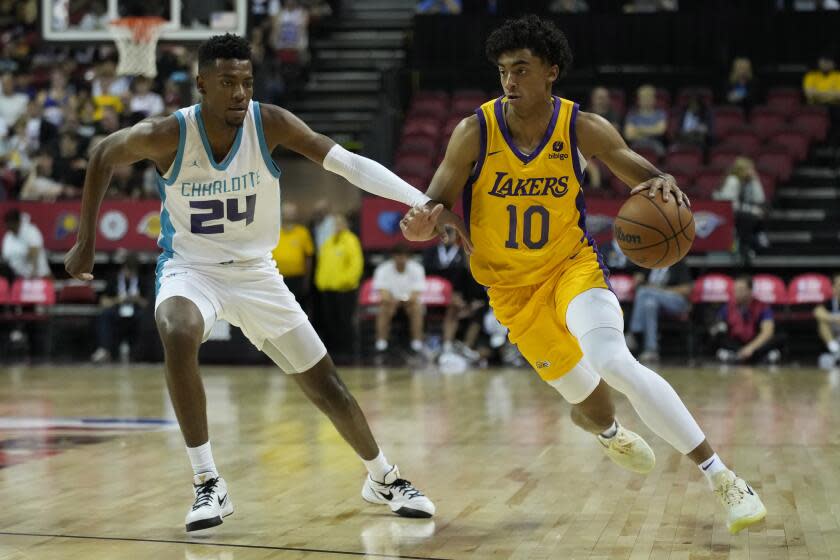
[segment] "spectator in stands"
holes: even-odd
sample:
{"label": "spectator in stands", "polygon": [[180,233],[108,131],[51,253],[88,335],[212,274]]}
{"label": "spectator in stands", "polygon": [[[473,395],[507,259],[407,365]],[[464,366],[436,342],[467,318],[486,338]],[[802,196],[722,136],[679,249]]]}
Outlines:
{"label": "spectator in stands", "polygon": [[120,121],[119,112],[114,107],[106,106],[99,111],[100,115],[100,119],[97,124],[97,134],[106,136],[115,132],[120,129]]}
{"label": "spectator in stands", "polygon": [[819,359],[820,366],[827,369],[840,366],[840,273],[836,273],[833,278],[832,299],[828,302],[828,306],[821,304],[814,309],[814,316],[817,320],[818,334],[827,347],[828,352],[821,355]]}
{"label": "spectator in stands", "polygon": [[133,92],[129,104],[129,111],[132,113],[139,113],[143,118],[161,115],[164,111],[164,107],[163,98],[158,93],[151,91],[153,83],[152,80],[144,76],[138,76],[132,85]]}
{"label": "spectator in stands", "polygon": [[320,322],[323,328],[324,341],[331,354],[338,359],[348,359],[356,354],[357,329],[356,312],[358,297],[358,290],[364,267],[364,258],[359,238],[349,229],[347,219],[343,214],[334,215],[335,233],[329,237],[319,249],[315,276],[315,285],[319,293],[319,308],[322,315]]}
{"label": "spectator in stands", "polygon": [[670,267],[650,270],[646,276],[640,272],[635,275],[636,285],[635,295],[627,340],[628,346],[632,351],[638,348],[637,338],[643,337],[642,352],[639,357],[641,362],[659,362],[658,341],[658,329],[660,312],[670,316],[677,316],[687,312],[691,305],[689,299],[693,286],[690,271],[684,260]]}
{"label": "spectator in stands", "polygon": [[28,143],[34,150],[38,150],[39,148],[54,149],[56,144],[58,131],[57,127],[44,118],[44,110],[42,105],[44,96],[42,92],[39,98],[31,100],[27,106],[26,115],[22,118],[26,120],[26,132]]}
{"label": "spectator in stands", "polygon": [[411,340],[411,350],[417,354],[423,350],[424,308],[421,299],[425,286],[425,271],[422,265],[410,259],[410,251],[406,245],[397,245],[392,252],[392,257],[381,264],[375,269],[373,279],[373,289],[377,291],[381,299],[376,322],[376,339],[375,348],[378,353],[383,353],[388,350],[392,318],[399,309],[403,309],[408,317]]}
{"label": "spectator in stands", "polygon": [[749,111],[755,102],[756,94],[756,86],[750,59],[743,57],[738,57],[733,60],[726,89],[726,99],[731,104],[741,106],[745,111]]}
{"label": "spectator in stands", "polygon": [[313,207],[309,228],[312,234],[317,249],[319,249],[328,238],[335,233],[335,216],[330,211],[330,202],[323,198],[316,201]]}
{"label": "spectator in stands", "polygon": [[102,112],[104,108],[112,108],[118,115],[124,111],[125,104],[130,94],[130,81],[127,77],[116,75],[116,63],[110,59],[106,59],[99,64],[96,69],[96,76],[91,85],[92,98],[96,107],[94,118],[98,120],[102,118]]}
{"label": "spectator in stands", "polygon": [[80,196],[81,192],[79,188],[64,184],[54,179],[54,158],[51,150],[43,149],[36,155],[34,168],[25,180],[19,195],[20,200],[31,200],[53,202],[59,198],[66,197],[70,198]]}
{"label": "spectator in stands", "polygon": [[[486,306],[479,287],[474,286],[475,282],[469,272],[467,258],[461,247],[455,230],[450,228],[447,232],[447,240],[425,250],[423,254],[423,262],[426,274],[443,277],[452,284],[453,293],[443,321],[443,331],[442,360],[448,354],[455,352],[471,361],[477,360],[480,356],[473,350],[481,328],[481,316],[477,313]],[[470,321],[462,343],[456,340],[460,324],[464,319]]]}
{"label": "spectator in stands", "polygon": [[65,117],[66,110],[71,107],[74,98],[73,93],[67,84],[67,79],[61,69],[56,69],[51,73],[50,86],[43,98],[44,118],[56,127],[61,127]]}
{"label": "spectator in stands", "polygon": [[15,91],[14,76],[8,72],[3,74],[0,80],[0,118],[5,128],[11,129],[25,113],[29,102],[29,98],[26,94]]}
{"label": "spectator in stands", "polygon": [[82,155],[78,136],[71,132],[67,131],[60,134],[59,147],[59,155],[55,160],[51,177],[53,179],[78,188],[83,186],[87,163],[85,159]]}
{"label": "spectator in stands", "polygon": [[836,70],[834,61],[831,55],[823,54],[818,60],[817,65],[817,69],[807,72],[803,80],[803,88],[805,96],[808,102],[812,104],[832,105],[840,104],[840,71]]}
{"label": "spectator in stands", "polygon": [[28,214],[23,214],[17,209],[11,209],[6,212],[4,219],[6,229],[2,244],[2,259],[8,266],[15,277],[30,279],[47,277],[51,275],[44,247],[43,237],[39,229],[30,220]]}
{"label": "spectator in stands", "polygon": [[139,274],[139,263],[135,254],[129,254],[117,273],[109,279],[106,290],[99,302],[102,309],[96,321],[97,341],[98,347],[91,356],[91,361],[95,363],[109,362],[123,341],[130,345],[136,341],[139,330],[142,311],[148,304],[148,294],[145,290],[145,285]]}
{"label": "spectator in stands", "polygon": [[584,0],[552,0],[548,9],[550,13],[583,13],[589,11],[588,3]]}
{"label": "spectator in stands", "polygon": [[418,0],[416,8],[416,12],[420,14],[447,14],[451,15],[460,14],[462,11],[462,0]]}
{"label": "spectator in stands", "polygon": [[272,254],[278,269],[286,284],[304,309],[307,311],[309,291],[312,279],[313,261],[315,251],[312,238],[307,228],[298,222],[298,209],[296,204],[287,201],[282,207],[282,226],[278,242]]}
{"label": "spectator in stands", "polygon": [[612,107],[609,91],[604,87],[599,86],[594,88],[590,95],[590,101],[588,111],[599,115],[604,118],[613,125],[616,129],[620,130],[620,116],[616,113]]}
{"label": "spectator in stands", "polygon": [[713,127],[711,111],[699,95],[694,94],[689,99],[688,103],[683,112],[680,119],[680,125],[677,136],[678,142],[694,144],[704,147],[708,145],[711,140]]}
{"label": "spectator in stands", "polygon": [[285,0],[279,12],[273,19],[273,25],[271,45],[276,51],[278,56],[284,63],[305,66],[308,62],[309,34],[308,30],[309,20],[309,12],[296,0]]}
{"label": "spectator in stands", "polygon": [[723,363],[754,363],[764,360],[772,364],[779,363],[781,355],[778,349],[779,338],[774,334],[775,329],[773,313],[769,305],[754,298],[752,291],[752,279],[748,276],[740,276],[735,279],[733,299],[722,307],[717,314],[716,323],[711,330],[717,350],[716,357]]}
{"label": "spectator in stands", "polygon": [[637,106],[629,112],[625,120],[624,135],[632,148],[651,148],[661,155],[665,153],[664,142],[664,136],[667,129],[667,116],[664,110],[656,108],[655,88],[650,85],[643,85],[637,91]]}
{"label": "spectator in stands", "polygon": [[763,221],[765,214],[766,199],[763,187],[752,160],[745,157],[737,157],[733,163],[729,173],[721,187],[711,195],[716,200],[727,200],[732,202],[735,219],[736,231],[739,251],[744,259],[753,257],[757,248],[768,246],[767,237],[763,230]]}

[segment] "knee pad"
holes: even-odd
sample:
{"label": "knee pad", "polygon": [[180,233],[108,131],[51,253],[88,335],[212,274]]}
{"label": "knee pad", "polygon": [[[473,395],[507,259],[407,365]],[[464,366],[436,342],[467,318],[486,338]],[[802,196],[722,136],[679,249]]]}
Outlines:
{"label": "knee pad", "polygon": [[624,327],[623,313],[616,297],[612,291],[601,288],[592,288],[578,295],[568,305],[566,316],[566,323],[570,331],[579,341],[588,333],[599,328],[606,327],[617,330],[619,333],[623,333]]}

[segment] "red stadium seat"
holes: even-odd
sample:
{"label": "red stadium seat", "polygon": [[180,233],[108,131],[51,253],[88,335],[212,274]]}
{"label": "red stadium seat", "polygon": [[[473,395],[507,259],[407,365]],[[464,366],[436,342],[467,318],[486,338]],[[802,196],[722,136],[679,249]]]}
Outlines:
{"label": "red stadium seat", "polygon": [[400,142],[398,148],[398,153],[411,154],[437,154],[439,142],[435,139],[425,136],[412,135],[412,136],[403,137]]}
{"label": "red stadium seat", "polygon": [[426,176],[414,175],[401,175],[401,178],[407,183],[411,185],[420,190],[425,192],[429,185],[429,181],[430,177]]}
{"label": "red stadium seat", "polygon": [[702,164],[702,152],[686,152],[677,152],[669,153],[666,157],[663,164],[669,171],[676,169],[690,169],[695,172]]}
{"label": "red stadium seat", "polygon": [[8,303],[10,295],[9,288],[9,283],[5,277],[0,277],[0,305],[4,305]]}
{"label": "red stadium seat", "polygon": [[60,303],[68,303],[91,304],[96,303],[97,299],[93,289],[89,284],[72,282],[64,285],[58,294],[57,301]]}
{"label": "red stadium seat", "polygon": [[409,115],[412,117],[422,117],[443,118],[449,113],[449,103],[446,101],[438,99],[421,99],[412,102],[409,109]]}
{"label": "red stadium seat", "polygon": [[783,146],[796,162],[804,160],[807,157],[810,144],[808,136],[804,133],[796,131],[783,131],[776,134],[771,140],[770,145],[779,146]]}
{"label": "red stadium seat", "polygon": [[789,155],[780,153],[764,152],[757,157],[756,166],[759,171],[773,175],[779,181],[785,182],[789,180],[792,174],[793,168],[793,158]]}
{"label": "red stadium seat", "polygon": [[433,172],[433,166],[435,162],[435,158],[431,155],[413,154],[399,154],[395,160],[394,165],[394,171],[401,176],[405,175],[414,176],[425,177],[429,175]]}
{"label": "red stadium seat", "polygon": [[709,161],[709,168],[719,173],[728,171],[735,159],[743,154],[743,151],[733,146],[725,145],[713,148],[710,152]]}
{"label": "red stadium seat", "polygon": [[643,157],[652,164],[656,165],[659,163],[660,157],[658,153],[654,149],[645,147],[639,147],[634,149],[634,151]]}
{"label": "red stadium seat", "polygon": [[758,106],[753,108],[750,113],[750,118],[751,120],[757,117],[762,117],[768,115],[776,115],[786,119],[789,114],[782,109],[766,105],[763,106]]}
{"label": "red stadium seat", "polygon": [[417,101],[421,100],[434,99],[445,102],[448,104],[450,100],[450,96],[448,92],[440,90],[420,90],[413,95],[413,100]]}
{"label": "red stadium seat", "polygon": [[745,124],[743,108],[736,106],[717,106],[713,108],[714,129],[714,133],[717,138],[721,138],[725,136],[736,127]]}
{"label": "red stadium seat", "polygon": [[706,168],[698,172],[694,181],[694,185],[693,194],[700,199],[711,199],[714,192],[722,185],[725,175],[719,170],[710,168]]}
{"label": "red stadium seat", "polygon": [[828,110],[825,106],[815,105],[809,105],[807,106],[802,106],[796,109],[791,116],[792,120],[796,118],[803,115],[819,115],[827,118],[829,115]]}
{"label": "red stadium seat", "polygon": [[671,95],[669,91],[663,88],[656,88],[655,92],[656,102],[656,108],[662,109],[666,111],[670,111],[671,103]]}
{"label": "red stadium seat", "polygon": [[788,113],[792,112],[800,106],[801,102],[801,94],[798,89],[792,88],[777,87],[770,90],[767,95],[767,105],[778,109]]}
{"label": "red stadium seat", "polygon": [[425,135],[434,138],[439,138],[441,127],[441,120],[436,118],[422,117],[407,118],[403,127],[403,136],[416,135]]}
{"label": "red stadium seat", "polygon": [[761,139],[766,140],[786,127],[786,121],[784,117],[775,113],[761,113],[759,114],[753,114],[750,120],[753,130]]}
{"label": "red stadium seat", "polygon": [[626,112],[626,96],[624,91],[619,89],[610,89],[609,92],[611,107],[620,119],[622,119]]}
{"label": "red stadium seat", "polygon": [[12,286],[9,301],[10,305],[53,305],[56,301],[56,295],[53,281],[44,277],[43,279],[19,279],[14,282]]}
{"label": "red stadium seat", "polygon": [[757,274],[752,278],[753,290],[753,296],[760,301],[772,305],[785,305],[788,300],[787,290],[783,281],[780,277],[770,274]]}
{"label": "red stadium seat", "polygon": [[616,295],[620,303],[629,303],[633,302],[635,294],[635,283],[631,275],[618,273],[620,274],[611,274],[609,279],[612,290]]}
{"label": "red stadium seat", "polygon": [[690,299],[694,303],[725,303],[731,300],[734,290],[734,281],[732,277],[724,274],[714,273],[710,273],[701,276],[695,281]]}
{"label": "red stadium seat", "polygon": [[832,288],[830,279],[824,275],[816,273],[809,273],[795,276],[788,285],[788,301],[791,305],[802,304],[817,304],[822,303],[828,300],[832,297]]}
{"label": "red stadium seat", "polygon": [[741,150],[743,154],[753,154],[758,152],[761,142],[760,138],[754,133],[734,133],[727,136],[721,143],[730,146],[736,146]]}
{"label": "red stadium seat", "polygon": [[488,100],[483,98],[464,98],[462,99],[454,99],[451,108],[449,115],[452,116],[460,116],[464,117],[471,114],[483,103]]}
{"label": "red stadium seat", "polygon": [[808,135],[810,140],[822,142],[826,139],[829,126],[829,120],[826,114],[811,114],[806,113],[794,115],[792,123],[795,128]]}

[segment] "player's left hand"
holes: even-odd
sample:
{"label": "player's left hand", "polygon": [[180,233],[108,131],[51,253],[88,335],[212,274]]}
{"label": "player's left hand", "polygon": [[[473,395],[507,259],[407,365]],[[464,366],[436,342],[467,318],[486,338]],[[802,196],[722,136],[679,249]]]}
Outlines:
{"label": "player's left hand", "polygon": [[664,202],[668,202],[672,195],[679,206],[684,205],[690,207],[690,201],[687,195],[679,189],[673,176],[667,174],[663,174],[652,178],[640,184],[632,189],[630,194],[633,195],[641,192],[645,190],[649,190],[648,196],[653,199],[658,192],[662,191],[662,197]]}
{"label": "player's left hand", "polygon": [[410,209],[400,222],[400,226],[405,238],[410,241],[426,241],[438,234],[442,240],[447,241],[450,234],[446,231],[448,226],[453,228],[461,238],[464,250],[468,255],[472,252],[473,246],[465,225],[461,218],[440,204],[429,203],[422,207]]}

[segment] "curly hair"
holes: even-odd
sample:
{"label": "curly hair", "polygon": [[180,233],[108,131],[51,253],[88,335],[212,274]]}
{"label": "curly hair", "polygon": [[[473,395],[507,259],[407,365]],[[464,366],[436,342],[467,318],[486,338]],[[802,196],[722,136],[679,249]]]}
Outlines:
{"label": "curly hair", "polygon": [[215,59],[224,59],[251,60],[251,48],[249,42],[245,39],[239,36],[228,33],[228,34],[213,36],[201,44],[198,49],[198,60],[199,68],[204,68],[215,63]]}
{"label": "curly hair", "polygon": [[507,20],[503,25],[492,32],[486,42],[486,55],[493,65],[497,63],[499,58],[503,53],[519,49],[527,49],[550,65],[557,65],[559,69],[559,77],[563,76],[572,64],[573,56],[566,37],[550,20],[544,20],[533,14],[529,14],[516,19]]}

